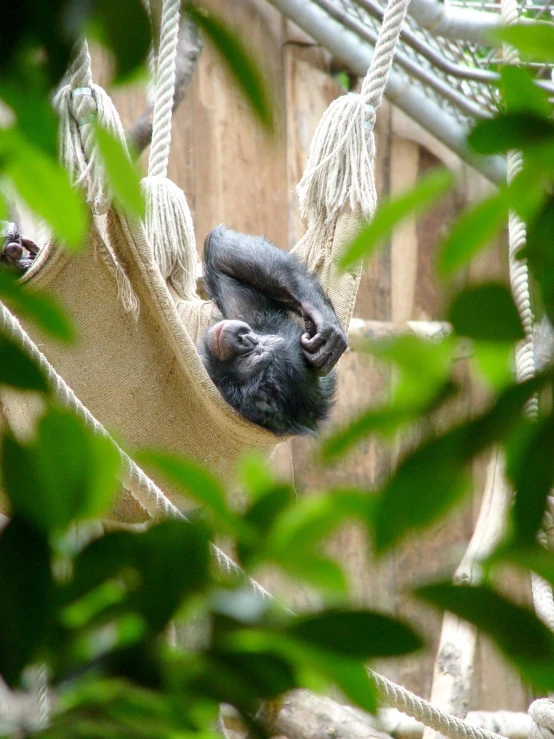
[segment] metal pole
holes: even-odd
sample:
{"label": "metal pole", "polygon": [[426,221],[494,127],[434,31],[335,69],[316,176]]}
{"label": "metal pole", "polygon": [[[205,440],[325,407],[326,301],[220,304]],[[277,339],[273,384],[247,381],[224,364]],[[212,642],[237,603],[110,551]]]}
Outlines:
{"label": "metal pole", "polygon": [[[409,78],[391,69],[386,94],[387,98],[491,181],[496,184],[505,181],[506,166],[504,157],[476,157],[468,151],[465,142],[468,129],[446,112],[435,102],[426,96],[412,84]],[[303,29],[307,33],[350,67],[355,74],[362,76],[366,74],[371,62],[373,50],[356,35],[331,18],[317,5],[306,0],[269,0],[274,6]]]}

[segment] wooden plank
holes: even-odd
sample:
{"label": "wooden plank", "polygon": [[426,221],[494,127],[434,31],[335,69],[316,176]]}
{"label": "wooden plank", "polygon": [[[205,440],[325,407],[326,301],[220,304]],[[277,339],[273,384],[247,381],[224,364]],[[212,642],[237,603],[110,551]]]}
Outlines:
{"label": "wooden plank", "polygon": [[241,92],[231,80],[220,58],[208,44],[204,50],[199,62],[194,88],[194,140],[193,145],[197,236],[200,244],[214,226],[222,222],[236,230],[256,234],[263,234],[281,246],[287,244],[287,213],[285,143],[285,122],[283,86],[282,22],[280,14],[264,2],[227,3],[223,0],[212,0],[206,4],[217,16],[225,19],[239,34],[246,43],[249,51],[260,64],[267,78],[269,90],[273,92],[276,115],[276,132],[273,140],[264,133],[248,109]]}

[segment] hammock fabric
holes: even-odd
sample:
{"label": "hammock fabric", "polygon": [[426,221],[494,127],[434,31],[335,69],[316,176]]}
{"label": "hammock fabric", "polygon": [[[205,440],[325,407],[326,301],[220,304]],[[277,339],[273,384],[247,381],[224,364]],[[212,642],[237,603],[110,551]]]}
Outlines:
{"label": "hammock fabric", "polygon": [[[23,279],[33,287],[54,292],[70,310],[79,338],[75,345],[68,347],[39,335],[32,325],[25,326],[48,359],[97,419],[131,447],[157,447],[196,459],[225,480],[230,480],[236,460],[247,449],[270,451],[278,440],[273,434],[245,420],[226,403],[211,381],[196,351],[195,341],[211,320],[211,304],[198,298],[188,301],[174,298],[154,261],[142,224],[112,209],[107,216],[108,246],[93,223],[83,252],[74,256],[51,242],[42,250],[36,262]],[[350,318],[361,271],[341,274],[335,266],[343,247],[351,240],[359,226],[359,219],[345,212],[323,248],[320,270],[324,276],[324,285],[331,295],[340,318],[347,325]],[[109,245],[127,275],[140,304],[138,319],[126,309],[118,296],[118,286]],[[120,521],[139,521],[148,516],[127,491],[120,499],[114,515]],[[11,401],[4,400],[7,416],[29,412],[16,396],[10,395]],[[163,484],[168,496],[176,502],[176,493]]]}

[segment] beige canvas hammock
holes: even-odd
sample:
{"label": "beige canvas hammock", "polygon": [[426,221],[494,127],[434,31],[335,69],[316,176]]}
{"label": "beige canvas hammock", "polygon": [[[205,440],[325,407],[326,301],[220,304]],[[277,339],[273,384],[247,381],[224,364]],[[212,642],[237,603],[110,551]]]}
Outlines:
{"label": "beige canvas hammock", "polygon": [[[45,246],[23,280],[35,289],[47,290],[57,295],[70,312],[79,337],[76,345],[67,347],[37,333],[32,325],[23,325],[47,359],[91,413],[130,448],[157,447],[195,459],[226,480],[230,481],[236,461],[247,448],[268,452],[281,439],[244,419],[226,403],[211,381],[197,353],[196,342],[211,320],[213,306],[196,295],[195,279],[196,249],[193,239],[181,239],[180,247],[189,250],[162,275],[143,223],[112,206],[100,207],[109,200],[98,181],[99,165],[93,145],[87,135],[89,108],[79,111],[79,106],[93,101],[97,115],[107,128],[124,140],[121,125],[106,94],[90,80],[90,60],[85,43],[73,65],[66,88],[58,96],[73,108],[62,112],[70,122],[64,145],[72,135],[81,139],[72,143],[73,162],[65,151],[70,169],[84,186],[92,212],[106,211],[106,233],[102,235],[93,217],[84,251],[73,256],[52,241]],[[350,321],[361,272],[359,268],[343,273],[337,267],[342,252],[360,227],[360,215],[347,206],[342,212],[317,230],[317,249],[312,238],[304,238],[296,248],[297,255],[318,273],[344,326]],[[132,495],[124,492],[113,515],[121,521],[144,520],[148,514]],[[4,414],[14,422],[29,412],[26,401],[12,394],[3,398]],[[158,175],[150,178],[166,198],[178,189]],[[176,493],[170,489],[165,492],[176,503]],[[153,148],[156,143],[156,114],[155,110]],[[76,151],[85,161],[75,163]]]}

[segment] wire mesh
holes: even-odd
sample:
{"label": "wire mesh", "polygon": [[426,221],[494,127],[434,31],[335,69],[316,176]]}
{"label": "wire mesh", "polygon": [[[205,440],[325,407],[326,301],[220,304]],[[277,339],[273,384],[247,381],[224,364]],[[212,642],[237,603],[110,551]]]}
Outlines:
{"label": "wire mesh", "polygon": [[[440,37],[420,26],[409,14],[399,45],[396,60],[397,69],[410,78],[410,83],[420,88],[425,95],[436,102],[462,125],[467,126],[477,118],[490,116],[498,107],[499,91],[494,79],[501,62],[500,49],[462,40]],[[365,41],[373,45],[381,24],[380,16],[386,7],[386,0],[314,0],[318,5]],[[545,21],[553,20],[554,0],[521,0],[521,17]],[[500,13],[500,3],[489,0],[450,0],[448,7],[493,13]],[[532,64],[537,79],[552,83],[553,67],[545,64]]]}

